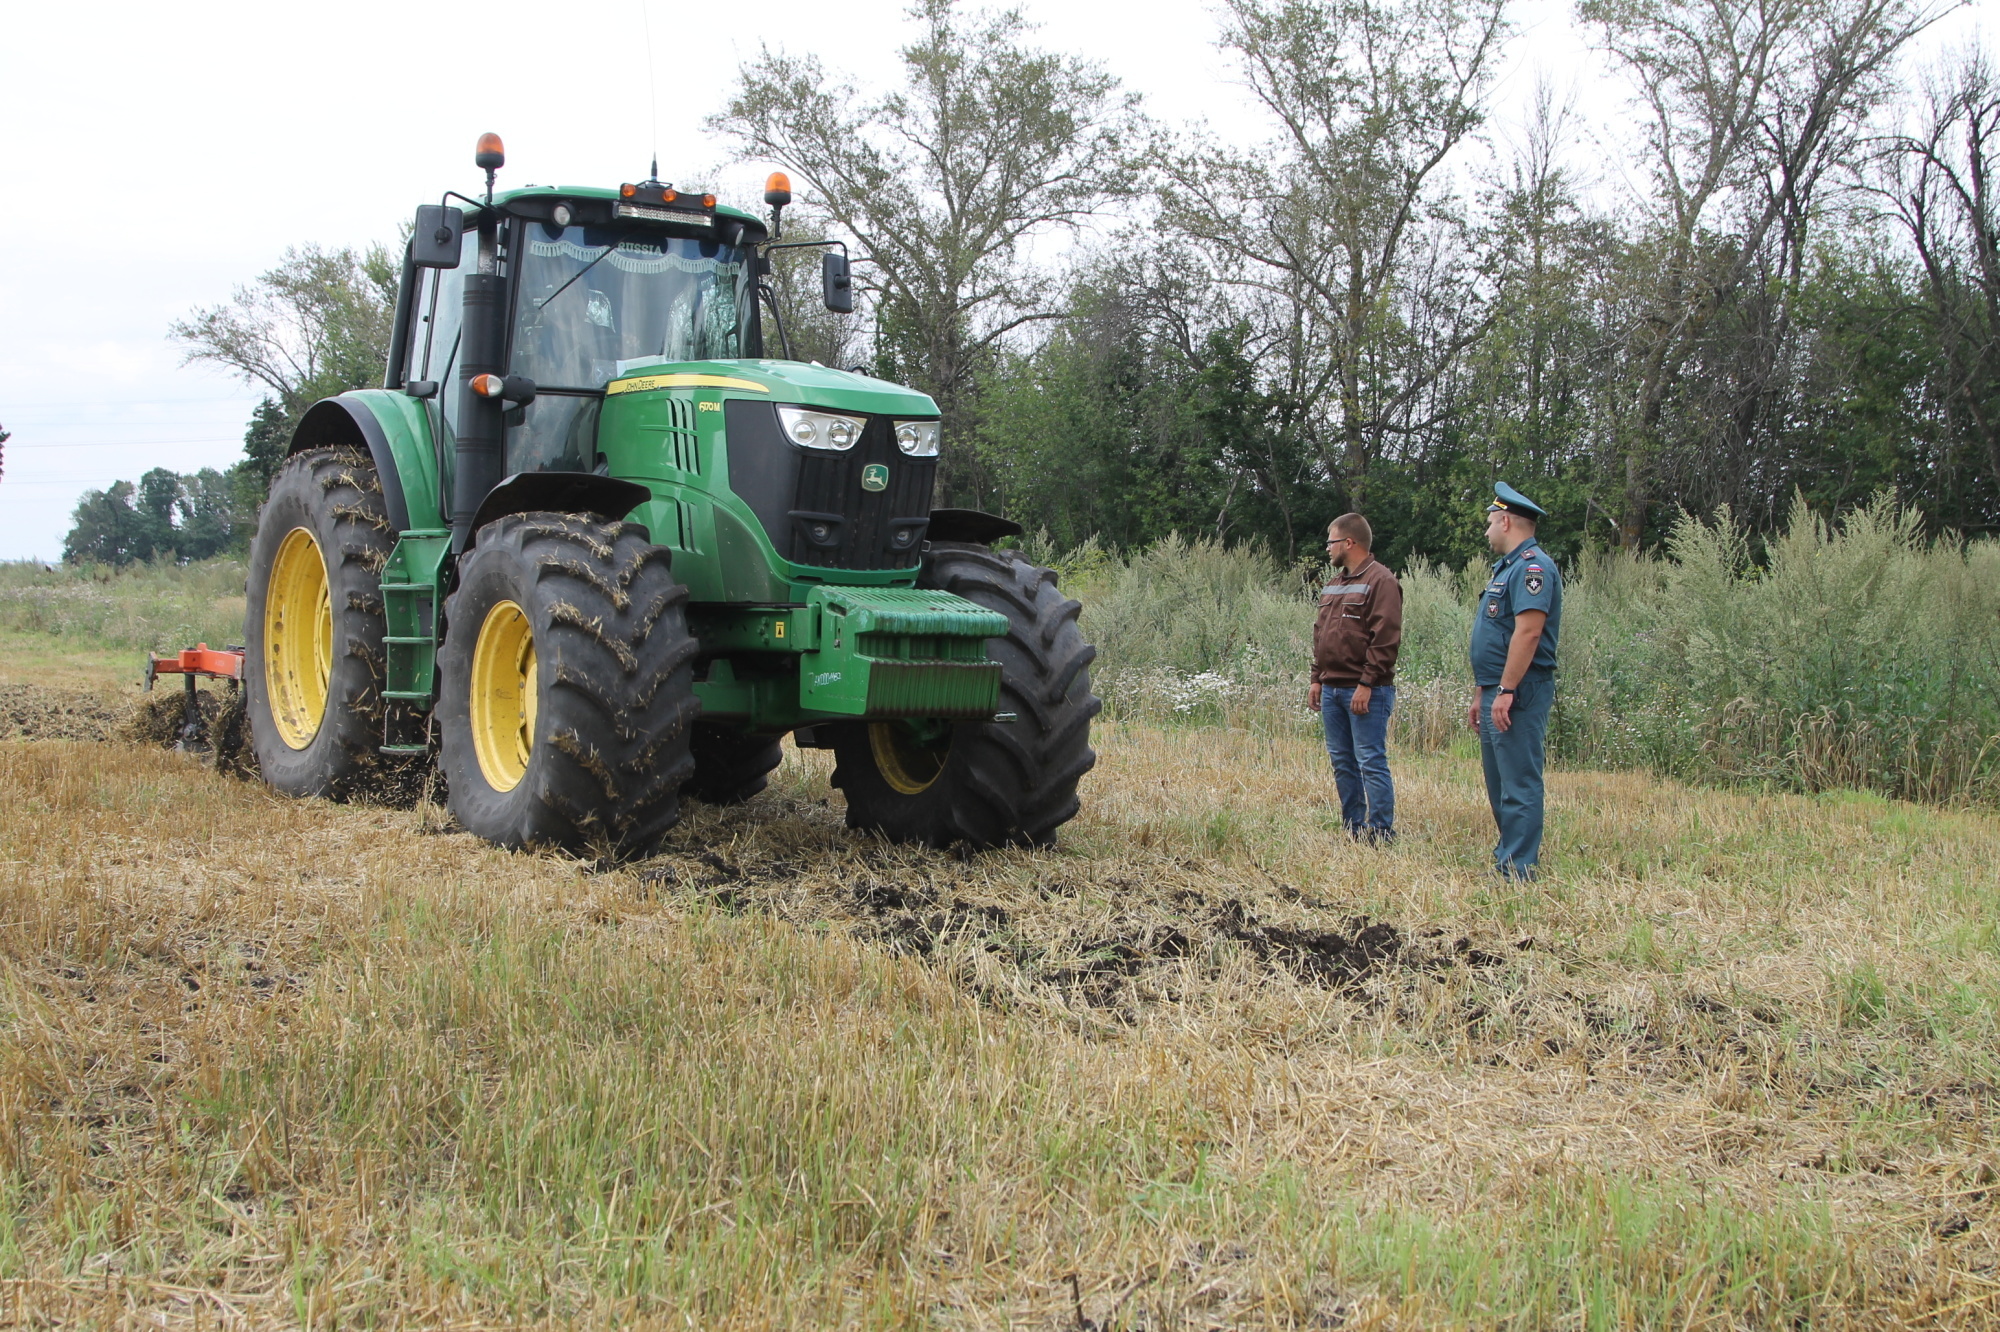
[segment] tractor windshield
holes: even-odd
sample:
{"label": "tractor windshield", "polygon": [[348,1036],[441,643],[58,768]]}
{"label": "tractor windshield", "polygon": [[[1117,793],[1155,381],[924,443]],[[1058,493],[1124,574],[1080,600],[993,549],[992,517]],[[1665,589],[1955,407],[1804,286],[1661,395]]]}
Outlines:
{"label": "tractor windshield", "polygon": [[546,389],[598,390],[635,363],[737,358],[745,355],[749,320],[754,317],[752,252],[717,242],[593,227],[529,224],[521,246],[512,369]]}

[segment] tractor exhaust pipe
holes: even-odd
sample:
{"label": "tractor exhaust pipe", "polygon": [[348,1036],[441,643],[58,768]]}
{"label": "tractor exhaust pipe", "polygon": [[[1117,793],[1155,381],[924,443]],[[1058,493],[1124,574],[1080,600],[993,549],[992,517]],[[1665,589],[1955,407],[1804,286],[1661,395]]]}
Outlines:
{"label": "tractor exhaust pipe", "polygon": [[470,545],[472,521],[483,499],[505,476],[505,412],[507,404],[497,397],[482,396],[473,385],[478,376],[503,374],[505,279],[495,273],[484,272],[465,276],[459,390],[461,403],[454,452],[455,463],[452,510],[452,549],[460,553]]}
{"label": "tractor exhaust pipe", "polygon": [[477,272],[466,275],[463,296],[459,379],[461,403],[454,450],[455,464],[451,513],[452,551],[461,553],[472,543],[472,522],[483,499],[505,476],[505,403],[496,395],[479,393],[475,387],[482,378],[504,376],[506,281],[498,272],[497,233],[499,222],[491,207],[495,171],[504,165],[504,149],[498,134],[486,133],[479,138],[474,163],[487,174],[487,201],[478,218]]}

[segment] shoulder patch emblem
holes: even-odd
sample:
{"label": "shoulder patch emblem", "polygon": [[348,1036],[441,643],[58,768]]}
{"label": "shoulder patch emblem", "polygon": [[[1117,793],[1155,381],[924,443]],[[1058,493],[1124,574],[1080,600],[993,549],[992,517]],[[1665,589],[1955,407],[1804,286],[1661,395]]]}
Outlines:
{"label": "shoulder patch emblem", "polygon": [[1531,595],[1538,595],[1544,588],[1544,578],[1542,572],[1536,571],[1527,574],[1524,580],[1525,590]]}

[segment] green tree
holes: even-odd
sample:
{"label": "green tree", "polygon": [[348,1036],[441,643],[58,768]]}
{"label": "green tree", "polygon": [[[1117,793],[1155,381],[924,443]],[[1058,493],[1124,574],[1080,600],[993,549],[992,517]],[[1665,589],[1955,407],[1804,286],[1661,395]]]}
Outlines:
{"label": "green tree", "polygon": [[176,549],[176,514],[182,499],[182,485],[180,475],[168,469],[154,467],[141,476],[135,493],[133,506],[139,518],[146,547],[144,558]]}
{"label": "green tree", "polygon": [[1066,548],[1094,536],[1116,547],[1136,547],[1176,530],[1191,535],[1215,532],[1227,523],[1231,478],[1200,415],[1198,361],[1183,341],[1188,292],[1160,265],[1136,260],[1100,268],[1073,291],[1066,316],[1038,347],[1004,356],[988,381],[982,408],[979,447],[1009,514]]}
{"label": "green tree", "polygon": [[1605,470],[1623,547],[1637,548],[1664,500],[1699,502],[1673,482],[1714,476],[1720,455],[1752,456],[1761,448],[1796,335],[1791,297],[1803,279],[1831,173],[1857,156],[1867,113],[1890,91],[1894,56],[1930,20],[1904,0],[1581,0],[1578,11],[1631,80],[1644,116],[1644,162],[1651,188],[1629,202],[1636,217],[1606,332],[1613,356],[1605,381],[1601,430],[1610,452]]}
{"label": "green tree", "polygon": [[93,563],[121,566],[151,557],[154,552],[152,536],[143,517],[133,508],[134,484],[119,480],[106,489],[86,491],[74,511],[72,527],[65,539],[63,558],[67,563]]}
{"label": "green tree", "polygon": [[399,270],[386,247],[325,249],[309,245],[288,250],[282,263],[235,290],[231,302],[202,309],[170,326],[169,337],[184,345],[184,363],[212,363],[267,391],[246,426],[243,459],[224,474],[209,470],[184,476],[156,468],[135,487],[122,482],[107,491],[90,491],[79,505],[64,557],[118,564],[171,552],[186,560],[247,548],[259,504],[305,410],[318,399],[380,381],[387,358]]}
{"label": "green tree", "polygon": [[1298,427],[1319,454],[1323,482],[1339,487],[1348,506],[1366,504],[1370,468],[1383,455],[1441,425],[1455,406],[1449,380],[1461,355],[1482,333],[1488,316],[1474,243],[1446,188],[1445,166],[1480,123],[1505,27],[1500,0],[1226,0],[1223,45],[1235,55],[1251,92],[1276,124],[1277,136],[1252,150],[1204,145],[1171,158],[1160,206],[1164,224],[1207,248],[1220,279],[1244,292],[1267,330],[1260,358],[1276,395],[1299,406]]}
{"label": "green tree", "polygon": [[858,284],[872,302],[878,326],[878,370],[906,378],[938,400],[946,425],[945,491],[980,503],[986,486],[972,451],[981,376],[991,370],[1010,333],[1059,313],[1060,283],[1031,253],[1036,240],[1067,231],[1133,188],[1126,164],[1139,130],[1135,99],[1118,94],[1116,79],[1092,63],[1028,47],[1028,25],[1017,11],[964,14],[954,0],[922,0],[909,13],[923,27],[919,40],[901,50],[903,87],[871,100],[827,73],[816,58],[765,51],[741,71],[739,88],[712,127],[737,138],[746,155],[775,161],[794,175],[806,200],[855,243]]}
{"label": "green tree", "polygon": [[198,472],[182,476],[174,545],[183,560],[202,560],[221,554],[245,552],[254,533],[256,506],[243,504],[235,477],[206,467]]}
{"label": "green tree", "polygon": [[[1979,488],[1989,496],[2000,483],[2000,195],[1996,194],[1995,173],[2000,170],[2000,77],[1986,52],[1967,48],[1927,76],[1917,128],[1892,140],[1872,184],[1886,215],[1901,223],[1915,251],[1922,280],[1921,305],[1937,352],[1932,386],[1948,430],[1980,465]],[[1989,501],[1976,524],[1990,529],[2000,522],[2000,514]]]}
{"label": "green tree", "polygon": [[254,487],[254,493],[260,497],[268,487],[271,477],[284,460],[291,438],[293,423],[282,404],[273,397],[266,396],[254,411],[244,435],[244,458],[236,467]]}
{"label": "green tree", "polygon": [[1460,407],[1430,449],[1401,461],[1384,483],[1400,494],[1407,513],[1391,530],[1416,536],[1416,548],[1455,567],[1485,549],[1477,529],[1466,517],[1483,505],[1495,478],[1520,486],[1551,511],[1540,533],[1556,550],[1573,551],[1590,535],[1600,542],[1616,540],[1616,527],[1592,501],[1596,394],[1606,363],[1600,304],[1619,254],[1614,227],[1584,209],[1571,171],[1563,165],[1570,138],[1570,113],[1543,84],[1536,91],[1524,139],[1505,175],[1491,184],[1491,224],[1484,238],[1484,267],[1495,275],[1489,324],[1460,366],[1453,390]]}
{"label": "green tree", "polygon": [[170,337],[185,345],[184,363],[204,362],[219,365],[248,383],[268,390],[292,425],[317,399],[380,381],[386,365],[399,270],[386,247],[377,244],[360,253],[350,248],[328,250],[312,244],[287,250],[283,262],[235,291],[231,302],[199,310],[170,327]]}
{"label": "green tree", "polygon": [[238,550],[246,546],[253,522],[245,517],[230,478],[212,468],[185,475],[158,467],[147,472],[137,484],[121,481],[104,490],[87,491],[74,511],[72,528],[65,540],[64,560],[74,563],[100,563],[118,566],[170,556],[184,563]]}

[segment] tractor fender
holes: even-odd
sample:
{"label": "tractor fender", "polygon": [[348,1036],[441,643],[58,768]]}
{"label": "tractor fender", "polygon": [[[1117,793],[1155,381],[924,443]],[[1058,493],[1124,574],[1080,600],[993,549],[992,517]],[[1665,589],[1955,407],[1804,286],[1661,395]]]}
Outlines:
{"label": "tractor fender", "polygon": [[566,513],[590,513],[615,522],[654,497],[647,487],[636,482],[589,473],[562,471],[540,471],[513,474],[489,491],[474,514],[468,548],[477,543],[477,533],[487,524],[506,515],[542,510]]}
{"label": "tractor fender", "polygon": [[940,541],[987,544],[1008,536],[1021,536],[1024,530],[1020,523],[999,516],[972,509],[948,508],[935,508],[930,511],[927,538],[931,541]]}
{"label": "tractor fender", "polygon": [[430,421],[423,402],[402,392],[378,389],[353,391],[319,401],[307,410],[295,431],[289,450],[293,454],[320,447],[365,447],[376,468],[388,516],[397,531],[437,528],[445,521],[439,506],[439,477]]}

